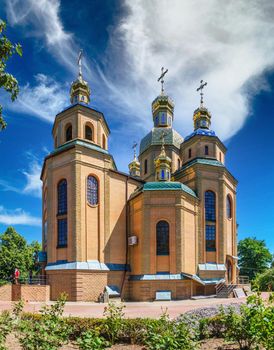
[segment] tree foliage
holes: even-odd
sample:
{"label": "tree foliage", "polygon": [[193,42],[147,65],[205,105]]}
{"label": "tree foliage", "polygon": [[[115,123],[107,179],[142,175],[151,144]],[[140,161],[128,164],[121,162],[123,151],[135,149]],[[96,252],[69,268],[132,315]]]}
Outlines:
{"label": "tree foliage", "polygon": [[[8,39],[4,33],[6,27],[6,23],[0,19],[0,87],[6,90],[11,96],[11,100],[14,101],[17,97],[19,90],[18,82],[14,76],[6,71],[7,62],[10,57],[15,54],[22,56],[22,48],[20,44],[14,44]],[[4,129],[7,125],[2,114],[2,107],[0,104],[0,130]]]}
{"label": "tree foliage", "polygon": [[36,241],[32,242],[31,244],[27,244],[25,238],[15,231],[15,229],[9,226],[4,233],[0,235],[0,280],[8,280],[13,275],[15,268],[19,269],[22,277],[27,277],[30,271],[34,271],[35,269],[34,252],[41,250],[40,244]]}
{"label": "tree foliage", "polygon": [[271,268],[266,270],[262,273],[256,275],[256,277],[254,281],[254,287],[255,287],[260,291],[274,291],[274,269],[273,267]]}
{"label": "tree foliage", "polygon": [[241,275],[246,275],[252,280],[254,279],[256,274],[264,272],[269,266],[272,261],[272,256],[266,245],[264,240],[258,240],[255,238],[245,238],[239,242],[238,247],[239,263],[240,271]]}

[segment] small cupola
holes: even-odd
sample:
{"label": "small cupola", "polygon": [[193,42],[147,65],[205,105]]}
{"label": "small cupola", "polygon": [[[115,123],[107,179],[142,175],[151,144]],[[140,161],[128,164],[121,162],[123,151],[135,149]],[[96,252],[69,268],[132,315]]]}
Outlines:
{"label": "small cupola", "polygon": [[140,177],[140,163],[137,158],[136,155],[136,151],[137,143],[134,143],[133,147],[134,151],[134,157],[132,161],[129,165],[129,172],[131,176],[136,177]]}
{"label": "small cupola", "polygon": [[200,91],[200,97],[201,95],[200,102],[200,107],[195,110],[193,115],[194,129],[194,130],[201,129],[210,129],[211,123],[211,115],[207,108],[203,106],[203,89],[207,84],[207,82],[205,82],[202,80],[200,81],[200,85],[197,89],[197,91]]}
{"label": "small cupola", "polygon": [[162,142],[161,153],[156,157],[154,161],[155,167],[155,180],[158,181],[170,181],[170,177],[171,167],[172,160],[166,154],[164,144],[164,140],[165,134],[163,131],[162,136]]}
{"label": "small cupola", "polygon": [[71,104],[81,103],[88,104],[89,104],[91,91],[89,86],[87,82],[83,80],[82,71],[82,56],[83,54],[82,49],[79,54],[78,61],[78,65],[79,69],[78,78],[74,81],[72,82],[70,90],[70,100]]}
{"label": "small cupola", "polygon": [[168,71],[168,69],[164,70],[163,66],[162,68],[160,77],[158,79],[161,83],[161,91],[160,95],[156,97],[152,103],[152,112],[154,124],[154,127],[172,127],[173,117],[174,107],[174,103],[172,99],[165,93],[164,88],[164,77],[165,75]]}

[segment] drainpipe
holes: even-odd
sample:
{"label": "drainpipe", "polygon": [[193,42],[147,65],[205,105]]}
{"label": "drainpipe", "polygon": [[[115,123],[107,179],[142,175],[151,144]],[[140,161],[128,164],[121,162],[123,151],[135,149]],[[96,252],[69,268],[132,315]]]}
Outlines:
{"label": "drainpipe", "polygon": [[121,298],[123,294],[123,292],[125,281],[126,276],[128,261],[128,241],[129,223],[129,219],[128,215],[129,213],[128,194],[128,182],[129,178],[127,175],[126,182],[125,200],[126,210],[126,234],[125,241],[126,245],[125,260],[125,264],[123,276],[121,288]]}

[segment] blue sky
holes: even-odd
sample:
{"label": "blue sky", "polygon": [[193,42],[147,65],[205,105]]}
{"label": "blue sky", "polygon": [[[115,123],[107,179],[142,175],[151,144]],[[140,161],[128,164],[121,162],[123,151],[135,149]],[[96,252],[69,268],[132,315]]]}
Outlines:
{"label": "blue sky", "polygon": [[8,70],[17,77],[22,91],[16,103],[11,103],[7,94],[0,90],[0,101],[3,105],[8,127],[0,136],[1,167],[0,172],[0,233],[11,224],[30,241],[41,237],[41,199],[39,175],[44,156],[52,149],[51,129],[55,115],[69,104],[69,87],[77,73],[76,59],[80,47],[85,51],[83,74],[92,89],[91,105],[103,112],[111,128],[110,149],[120,170],[125,171],[132,157],[132,141],[139,141],[152,127],[151,102],[161,90],[157,80],[162,65],[170,69],[166,78],[166,90],[175,100],[175,119],[174,126],[184,137],[192,131],[192,115],[200,100],[196,90],[201,78],[209,82],[205,92],[205,104],[212,113],[212,127],[228,148],[226,165],[239,181],[237,205],[237,220],[239,224],[239,239],[249,236],[265,239],[269,248],[274,252],[274,164],[272,155],[274,148],[274,73],[273,69],[274,57],[273,20],[274,6],[271,1],[250,1],[247,9],[245,0],[220,5],[218,1],[173,1],[171,7],[169,0],[136,1],[96,0],[83,2],[51,0],[36,1],[0,0],[0,17],[8,22],[7,35],[15,42],[20,42],[23,47],[23,58],[13,57],[8,64]]}

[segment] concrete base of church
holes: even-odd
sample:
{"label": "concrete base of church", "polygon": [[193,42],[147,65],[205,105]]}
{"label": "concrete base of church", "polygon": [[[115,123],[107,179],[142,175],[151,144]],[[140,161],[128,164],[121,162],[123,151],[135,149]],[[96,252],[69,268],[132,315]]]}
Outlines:
{"label": "concrete base of church", "polygon": [[124,271],[97,271],[75,270],[56,270],[54,271],[47,271],[47,274],[51,292],[50,291],[50,296],[51,300],[57,300],[61,293],[66,293],[68,296],[68,301],[98,301],[99,294],[104,292],[105,286],[110,285],[114,285],[120,288],[122,287],[124,276]]}
{"label": "concrete base of church", "polygon": [[171,300],[179,300],[188,299],[193,296],[202,295],[209,295],[216,294],[215,285],[204,286],[194,281],[190,280],[160,280],[156,281],[130,281],[128,288],[128,299],[134,301],[154,301],[156,296],[156,291],[171,291]]}
{"label": "concrete base of church", "polygon": [[66,293],[68,296],[68,301],[98,301],[99,294],[103,293],[106,286],[117,286],[121,292],[121,299],[131,301],[154,301],[156,296],[156,291],[170,291],[172,300],[179,300],[188,299],[193,296],[202,295],[209,295],[216,294],[215,285],[209,285],[205,286],[192,280],[145,280],[137,281],[129,280],[130,274],[123,271],[98,271],[76,270],[56,270],[54,271],[47,271],[47,274],[50,287],[50,300],[57,300],[61,293]]}

